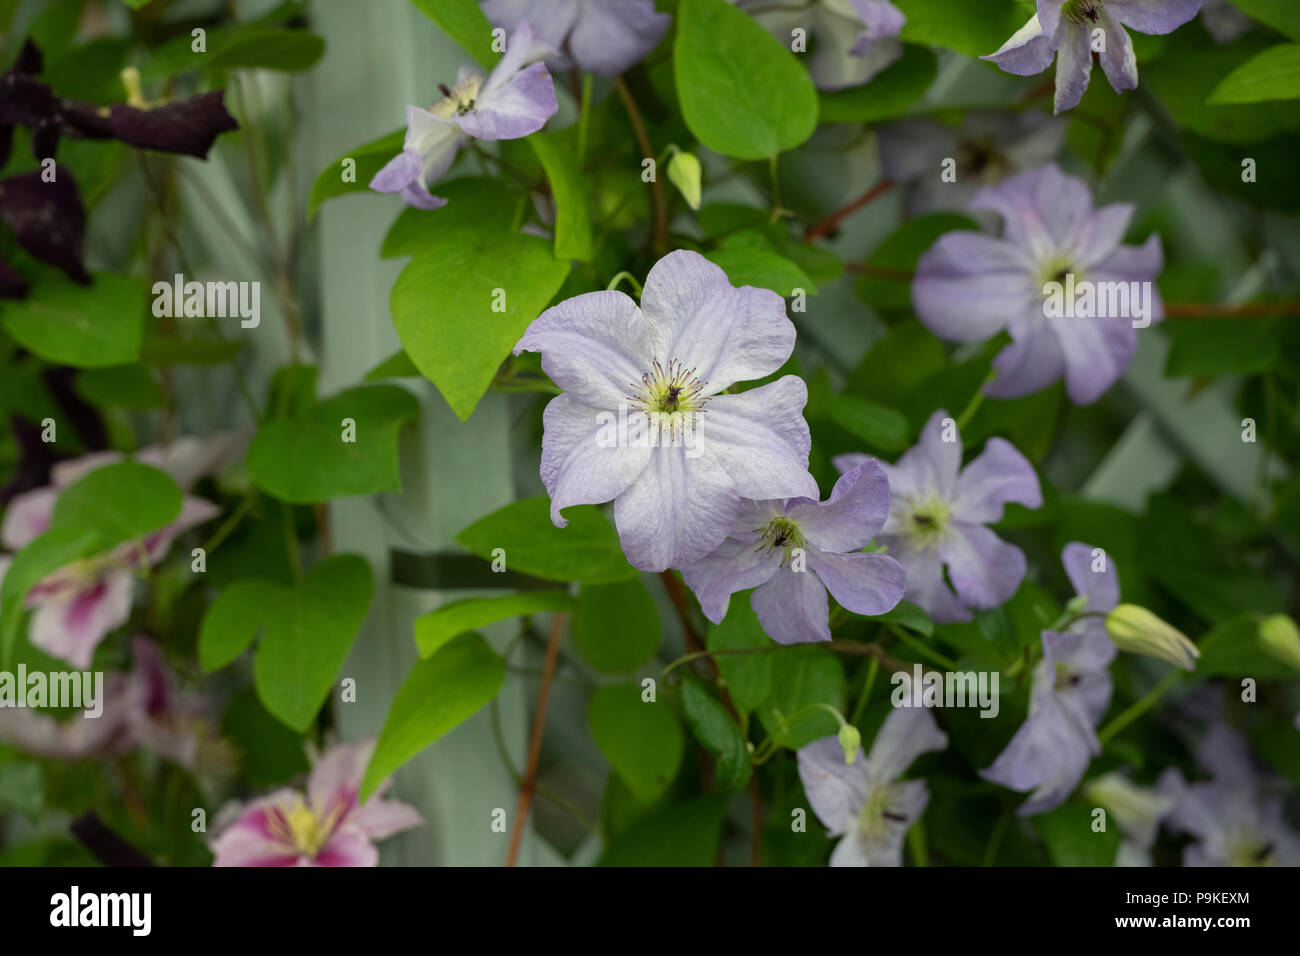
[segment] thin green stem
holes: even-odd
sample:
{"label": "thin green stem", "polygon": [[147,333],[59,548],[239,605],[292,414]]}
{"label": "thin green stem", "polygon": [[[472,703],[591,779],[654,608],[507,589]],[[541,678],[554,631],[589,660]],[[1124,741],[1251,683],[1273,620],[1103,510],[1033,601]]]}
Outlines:
{"label": "thin green stem", "polygon": [[879,660],[873,656],[869,661],[867,673],[862,690],[852,714],[851,723],[857,725],[861,719],[870,696],[879,670]]}
{"label": "thin green stem", "polygon": [[1184,672],[1176,669],[1171,671],[1163,678],[1145,695],[1126,709],[1106,725],[1097,735],[1100,743],[1104,746],[1122,730],[1152,708],[1163,696],[1167,691],[1182,679]]}
{"label": "thin green stem", "polygon": [[957,670],[957,664],[949,658],[914,638],[899,627],[891,625],[888,629],[892,634],[905,644],[927,659],[951,671]]}
{"label": "thin green stem", "polygon": [[985,388],[996,376],[996,371],[990,371],[957,419],[956,426],[959,433],[971,421],[983,402]]}
{"label": "thin green stem", "polygon": [[593,83],[593,75],[590,71],[583,76],[578,126],[578,164],[579,170],[585,168],[585,159],[589,128],[589,120]]}
{"label": "thin green stem", "polygon": [[995,864],[1002,841],[1011,821],[1010,815],[1004,812],[999,817],[992,831],[981,862],[981,866],[989,867]]}
{"label": "thin green stem", "polygon": [[633,274],[625,270],[618,273],[611,279],[606,288],[606,291],[614,290],[624,279],[631,286],[638,299],[643,295],[643,288],[641,284]]}

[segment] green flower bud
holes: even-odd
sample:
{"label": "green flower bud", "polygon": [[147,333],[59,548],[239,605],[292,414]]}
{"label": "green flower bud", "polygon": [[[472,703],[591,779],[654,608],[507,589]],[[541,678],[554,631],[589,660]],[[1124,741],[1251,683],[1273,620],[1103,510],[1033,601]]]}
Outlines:
{"label": "green flower bud", "polygon": [[1107,615],[1105,623],[1107,634],[1119,649],[1167,661],[1186,670],[1193,670],[1200,653],[1196,646],[1183,634],[1145,608],[1129,604],[1120,604]]}
{"label": "green flower bud", "polygon": [[698,158],[691,154],[678,150],[672,155],[667,167],[667,177],[676,186],[692,209],[696,210],[700,209],[702,184],[702,168]]}
{"label": "green flower bud", "polygon": [[845,754],[846,765],[851,765],[857,757],[861,743],[860,732],[852,724],[844,724],[839,731],[838,738]]}
{"label": "green flower bud", "polygon": [[1277,614],[1266,618],[1259,624],[1259,635],[1260,643],[1269,654],[1300,670],[1300,630],[1293,619],[1283,614]]}

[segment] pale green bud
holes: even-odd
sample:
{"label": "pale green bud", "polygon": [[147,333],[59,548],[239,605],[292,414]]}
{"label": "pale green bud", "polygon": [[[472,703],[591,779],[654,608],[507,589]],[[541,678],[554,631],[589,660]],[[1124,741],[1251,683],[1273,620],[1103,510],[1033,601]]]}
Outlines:
{"label": "pale green bud", "polygon": [[1260,643],[1267,652],[1300,671],[1300,630],[1293,619],[1283,613],[1266,617],[1259,625],[1259,635]]}
{"label": "pale green bud", "polygon": [[861,744],[860,732],[852,724],[844,724],[839,731],[838,737],[840,744],[844,751],[846,765],[852,765],[858,754]]}
{"label": "pale green bud", "polygon": [[692,209],[696,210],[700,209],[702,186],[702,169],[700,161],[692,154],[677,150],[668,162],[667,175],[670,181],[676,186]]}
{"label": "pale green bud", "polygon": [[1129,604],[1120,604],[1107,615],[1105,623],[1107,634],[1119,649],[1167,661],[1188,671],[1193,670],[1200,653],[1196,646],[1182,633],[1145,608]]}

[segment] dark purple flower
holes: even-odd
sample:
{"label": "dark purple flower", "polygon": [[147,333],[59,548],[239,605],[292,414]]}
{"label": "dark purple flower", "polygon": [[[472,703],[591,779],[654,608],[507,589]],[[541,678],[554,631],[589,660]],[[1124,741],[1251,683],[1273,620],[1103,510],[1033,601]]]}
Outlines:
{"label": "dark purple flower", "polygon": [[970,208],[998,213],[1004,224],[1002,237],[961,230],[946,233],[920,258],[911,290],[918,318],[941,339],[977,343],[1005,329],[1013,341],[993,361],[998,375],[984,390],[995,398],[1018,398],[1040,390],[1064,376],[1070,401],[1080,405],[1092,403],[1120,377],[1136,349],[1136,331],[1163,317],[1163,306],[1154,280],[1164,266],[1160,237],[1154,234],[1140,248],[1121,244],[1135,208],[1130,204],[1114,204],[1094,209],[1087,185],[1051,164],[978,191]]}
{"label": "dark purple flower", "polygon": [[[91,282],[82,261],[85,227],[85,213],[75,180],[66,168],[56,166],[53,170],[54,180],[46,182],[43,169],[0,180],[0,218],[15,234],[20,245],[33,256],[61,269],[73,280],[83,284]],[[11,279],[5,286],[17,288]]]}
{"label": "dark purple flower", "polygon": [[581,70],[611,76],[627,71],[656,46],[668,27],[670,16],[656,11],[653,0],[484,0],[481,7],[494,25],[513,31],[523,22],[531,23],[539,40],[557,54],[547,61],[555,70],[566,70],[576,65]]}
{"label": "dark purple flower", "polygon": [[[1006,439],[990,438],[983,453],[962,469],[962,445],[955,424],[944,410],[935,411],[923,429],[918,444],[903,455],[895,465],[881,465],[890,483],[890,514],[878,539],[902,565],[906,575],[906,599],[922,607],[938,622],[970,620],[972,609],[990,609],[1003,603],[1015,593],[1027,570],[1022,551],[1002,540],[986,526],[1001,519],[1005,503],[1014,502],[1036,509],[1042,505],[1041,489],[1032,465]],[[866,455],[848,454],[835,457],[834,464],[843,473],[860,466]],[[943,579],[945,566],[952,586]]]}
{"label": "dark purple flower", "polygon": [[860,551],[879,533],[889,511],[890,491],[882,468],[869,459],[840,478],[825,503],[809,498],[744,502],[726,540],[711,554],[682,570],[684,581],[696,593],[706,617],[719,624],[727,612],[731,594],[754,587],[750,601],[767,635],[781,643],[829,640],[827,589],[846,610],[865,615],[880,615],[897,605],[903,595],[904,573],[898,562],[886,555]]}
{"label": "dark purple flower", "polygon": [[65,101],[62,113],[69,133],[92,139],[116,139],[133,147],[205,158],[219,134],[238,129],[237,123],[224,107],[224,91],[209,91],[181,101],[143,108],[117,104],[103,107]]}

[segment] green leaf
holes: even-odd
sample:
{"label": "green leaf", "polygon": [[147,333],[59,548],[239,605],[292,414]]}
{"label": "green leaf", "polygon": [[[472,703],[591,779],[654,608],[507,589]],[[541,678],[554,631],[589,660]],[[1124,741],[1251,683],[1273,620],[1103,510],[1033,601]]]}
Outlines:
{"label": "green leaf", "polygon": [[[247,463],[250,479],[259,487],[282,500],[300,504],[319,502],[342,496],[371,494],[400,488],[397,436],[403,423],[419,414],[416,398],[400,386],[372,385],[351,388],[292,418],[272,420],[263,424],[248,450]],[[350,431],[345,428],[345,419],[353,423]]]}
{"label": "green leaf", "polygon": [[926,47],[914,44],[906,44],[901,58],[865,85],[845,90],[820,93],[820,121],[825,123],[844,122],[877,122],[899,116],[913,103],[922,97],[933,83],[937,73],[937,60],[933,52]]}
{"label": "green leaf", "polygon": [[1230,0],[1234,5],[1253,19],[1274,28],[1293,40],[1300,41],[1300,7],[1292,0]]}
{"label": "green leaf", "polygon": [[895,0],[895,4],[907,17],[900,35],[904,41],[952,49],[971,57],[977,57],[995,52],[1003,43],[1023,26],[1034,13],[1005,0],[962,0],[958,4],[947,0]]}
{"label": "green leaf", "polygon": [[728,800],[719,796],[702,796],[685,803],[658,810],[633,824],[610,845],[598,861],[597,866],[621,866],[708,867],[715,862]]}
{"label": "green leaf", "polygon": [[724,270],[734,286],[748,285],[772,290],[784,297],[790,297],[801,291],[807,294],[816,294],[816,286],[798,265],[775,252],[766,238],[756,231],[746,230],[734,234],[725,239],[719,249],[707,253],[706,257]]}
{"label": "green leaf", "polygon": [[505,663],[478,634],[467,634],[453,640],[432,656],[416,663],[394,699],[363,780],[360,799],[364,800],[396,770],[471,716],[495,697],[504,683]]}
{"label": "green leaf", "polygon": [[434,210],[423,210],[412,207],[404,208],[386,234],[379,254],[386,258],[418,254],[437,242],[441,236],[459,228],[471,228],[481,235],[511,232],[516,215],[527,198],[520,190],[498,178],[473,175],[436,183],[436,194],[448,200],[447,206]]}
{"label": "green leaf", "polygon": [[488,68],[493,67],[500,56],[492,50],[492,26],[477,3],[472,0],[412,0],[413,5],[433,21],[466,52],[472,56],[480,65]]}
{"label": "green leaf", "polygon": [[1034,827],[1044,839],[1052,862],[1056,866],[1112,866],[1121,838],[1120,827],[1112,815],[1108,815],[1107,826],[1105,832],[1093,832],[1093,807],[1082,801],[1072,801],[1049,812],[1038,814],[1030,818]]}
{"label": "green leaf", "polygon": [[895,624],[928,637],[934,634],[934,622],[923,609],[907,601],[902,601],[885,614],[868,617],[868,620],[889,624]]}
{"label": "green leaf", "polygon": [[455,637],[504,619],[530,615],[539,612],[568,610],[576,604],[575,600],[564,591],[536,591],[495,597],[469,598],[452,602],[416,619],[414,623],[415,640],[421,657],[429,657]]}
{"label": "green leaf", "polygon": [[714,659],[720,669],[719,685],[727,690],[735,707],[743,714],[751,713],[769,697],[772,688],[773,658],[781,652],[773,650],[774,643],[763,630],[746,594],[733,595],[727,614],[721,624],[710,626],[706,641],[708,650],[754,650],[758,653],[734,654],[718,654]]}
{"label": "green leaf", "polygon": [[845,392],[878,402],[892,401],[899,395],[906,394],[947,365],[946,353],[940,340],[913,317],[891,327],[885,335],[873,343],[857,366],[849,375],[845,384]]}
{"label": "green leaf", "polygon": [[413,377],[419,377],[419,371],[404,351],[399,350],[367,372],[363,377],[363,381],[380,381],[390,378]]}
{"label": "green leaf", "polygon": [[551,523],[548,497],[539,496],[512,503],[475,522],[455,536],[457,543],[484,559],[493,560],[496,549],[502,549],[508,568],[548,580],[571,581],[586,585],[611,583],[632,578],[638,573],[625,560],[615,530],[595,506],[576,506],[564,510],[569,525],[561,530]]}
{"label": "green leaf", "polygon": [[576,137],[565,131],[558,133],[535,133],[527,138],[544,170],[551,187],[556,209],[555,236],[555,258],[562,260],[576,260],[590,262],[594,255],[592,229],[583,173],[577,162]]}
{"label": "green leaf", "polygon": [[251,68],[290,72],[304,71],[313,66],[325,52],[324,38],[303,30],[277,29],[244,29],[239,31],[212,53],[207,65],[213,69],[234,69]]}
{"label": "green leaf", "polygon": [[900,411],[850,395],[840,395],[833,400],[830,407],[830,417],[837,424],[864,442],[872,449],[887,453],[901,452],[911,445],[912,431],[907,419]]}
{"label": "green leaf", "polygon": [[640,688],[632,683],[601,686],[593,694],[587,708],[587,721],[595,742],[614,770],[638,799],[644,803],[653,803],[661,797],[672,783],[680,767],[684,748],[681,726],[671,707],[663,702],[643,702]]}
{"label": "green leaf", "polygon": [[724,705],[704,688],[698,680],[687,678],[682,685],[682,702],[687,723],[699,744],[715,757],[715,784],[720,793],[733,793],[743,789],[751,776],[752,766],[744,737]]}
{"label": "green leaf", "polygon": [[1275,363],[1280,355],[1276,324],[1268,320],[1229,318],[1200,318],[1168,324],[1171,340],[1165,371],[1166,377],[1248,374],[1262,371]]}
{"label": "green leaf", "polygon": [[818,97],[805,68],[784,45],[772,37],[751,16],[721,0],[693,0],[678,7],[677,33],[673,48],[674,73],[679,102],[686,125],[702,144],[715,152],[745,160],[765,159],[797,147],[810,137],[817,123]]}
{"label": "green leaf", "polygon": [[796,750],[819,738],[835,734],[839,728],[833,716],[824,710],[810,706],[821,702],[842,710],[845,684],[844,669],[838,657],[832,652],[811,645],[780,651],[780,660],[773,670],[772,693],[757,710],[757,715],[772,738],[779,746]]}
{"label": "green leaf", "polygon": [[45,790],[42,767],[38,762],[29,760],[5,760],[0,756],[0,813],[20,812],[34,822],[38,820],[44,805]]}
{"label": "green leaf", "polygon": [[483,237],[463,228],[441,235],[404,268],[392,290],[390,302],[394,323],[404,348],[423,375],[434,383],[460,419],[467,420],[516,342],[560,288],[570,268],[567,262],[556,261],[548,242],[519,232]]}
{"label": "green leaf", "polygon": [[149,333],[144,336],[140,351],[140,359],[145,364],[159,366],[186,365],[207,366],[224,364],[236,360],[245,345],[237,341],[205,336],[181,337]]}
{"label": "green leaf", "polygon": [[307,207],[307,220],[311,222],[321,203],[329,199],[354,192],[368,191],[370,182],[380,169],[402,151],[406,130],[402,127],[369,142],[353,148],[336,159],[317,176],[312,186]]}
{"label": "green leaf", "polygon": [[1219,83],[1207,99],[1209,105],[1248,104],[1272,101],[1300,99],[1300,44],[1280,44],[1264,51],[1235,69]]}
{"label": "green leaf", "polygon": [[584,586],[581,590],[572,622],[575,643],[583,658],[598,670],[608,673],[630,673],[653,658],[660,646],[660,619],[652,597],[641,579],[635,577],[628,580],[609,584]]}
{"label": "green leaf", "polygon": [[1260,641],[1258,615],[1243,614],[1218,625],[1197,643],[1201,654],[1196,663],[1195,673],[1199,676],[1220,676],[1238,679],[1243,678],[1291,680],[1296,677],[1295,669],[1267,651]]}
{"label": "green leaf", "polygon": [[909,220],[893,232],[872,251],[866,263],[867,270],[859,279],[856,285],[857,294],[865,302],[876,308],[910,309],[912,276],[920,257],[946,232],[961,229],[976,229],[975,223],[966,216],[950,213],[937,213]]}
{"label": "green leaf", "polygon": [[203,671],[212,672],[228,665],[249,647],[257,636],[264,629],[272,607],[281,599],[284,588],[272,582],[252,578],[238,581],[225,588],[207,609],[201,624],[198,639],[199,662]]}
{"label": "green leaf", "polygon": [[365,618],[374,591],[369,564],[360,556],[343,554],[328,557],[311,568],[300,584],[291,588],[280,587],[277,599],[265,608],[264,632],[254,660],[254,683],[260,699],[268,711],[290,727],[301,732],[310,726],[326,699]]}
{"label": "green leaf", "polygon": [[61,493],[56,501],[51,519],[51,527],[77,527],[89,530],[95,534],[98,549],[105,552],[124,542],[139,540],[167,525],[180,514],[182,503],[182,491],[170,476],[157,468],[129,461],[99,467],[84,475]]}
{"label": "green leaf", "polygon": [[75,383],[75,389],[82,398],[95,405],[141,411],[164,407],[166,400],[162,389],[147,366],[138,364],[105,368],[87,369],[78,374]]}
{"label": "green leaf", "polygon": [[61,276],[52,275],[35,282],[26,300],[6,300],[0,308],[0,319],[6,332],[21,345],[47,361],[84,368],[116,366],[135,362],[139,357],[147,298],[144,286],[136,280],[107,273],[94,273],[92,286],[83,286]]}

